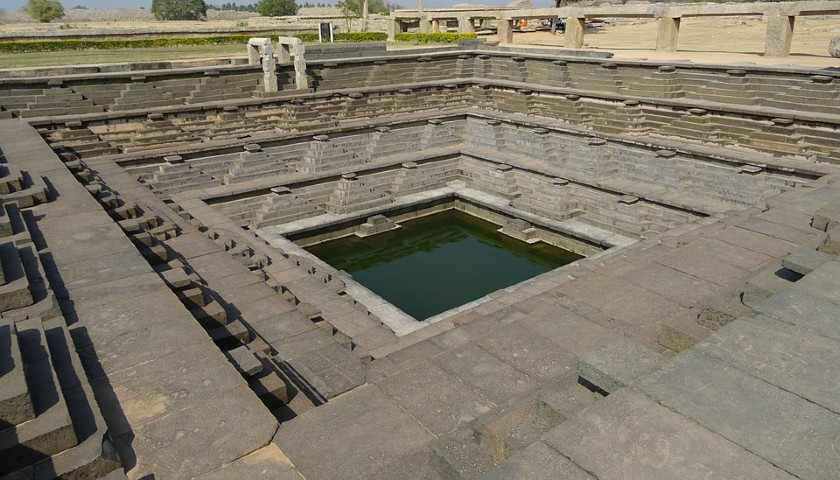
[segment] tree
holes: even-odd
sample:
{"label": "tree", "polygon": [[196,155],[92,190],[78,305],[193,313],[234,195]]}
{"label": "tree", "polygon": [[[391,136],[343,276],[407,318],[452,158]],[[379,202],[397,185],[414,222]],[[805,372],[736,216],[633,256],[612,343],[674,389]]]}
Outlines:
{"label": "tree", "polygon": [[29,0],[25,10],[32,18],[45,23],[64,17],[65,13],[62,4],[56,0]]}
{"label": "tree", "polygon": [[362,10],[362,6],[358,0],[342,0],[336,3],[336,7],[341,11],[343,16],[348,19],[361,17]]}
{"label": "tree", "polygon": [[298,7],[293,0],[260,0],[256,6],[256,11],[262,16],[285,16],[294,15],[297,13]]}
{"label": "tree", "polygon": [[152,0],[151,10],[157,20],[203,20],[206,16],[207,7],[204,0]]}

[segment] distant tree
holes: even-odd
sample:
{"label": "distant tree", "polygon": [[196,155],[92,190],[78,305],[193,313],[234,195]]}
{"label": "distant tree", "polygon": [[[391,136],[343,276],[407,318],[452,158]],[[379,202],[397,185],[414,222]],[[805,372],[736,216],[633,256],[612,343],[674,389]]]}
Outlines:
{"label": "distant tree", "polygon": [[56,0],[29,0],[25,10],[33,19],[46,23],[56,19],[64,17],[65,13],[62,4]]}
{"label": "distant tree", "polygon": [[361,3],[357,0],[341,0],[336,3],[336,7],[341,11],[343,16],[349,21],[350,18],[357,18],[362,16],[362,7]]}
{"label": "distant tree", "polygon": [[207,7],[204,0],[152,0],[151,7],[152,12],[157,20],[203,20],[206,16]]}
{"label": "distant tree", "polygon": [[81,10],[88,10],[88,7],[80,5],[77,5],[73,7],[70,9]]}
{"label": "distant tree", "polygon": [[288,16],[297,14],[298,7],[293,0],[260,0],[256,6],[256,11],[262,16]]}

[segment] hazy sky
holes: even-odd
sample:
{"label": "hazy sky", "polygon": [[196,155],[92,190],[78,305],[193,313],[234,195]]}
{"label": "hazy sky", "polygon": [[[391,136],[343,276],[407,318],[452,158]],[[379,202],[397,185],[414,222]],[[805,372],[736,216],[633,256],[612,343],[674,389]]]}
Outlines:
{"label": "hazy sky", "polygon": [[[89,8],[149,8],[152,0],[60,0],[66,9],[79,5]],[[424,6],[430,8],[448,7],[460,3],[471,3],[492,6],[504,6],[513,0],[423,0]],[[16,10],[27,3],[27,0],[0,0],[0,10]],[[255,3],[259,0],[205,0],[207,4],[215,4],[220,5],[229,1],[233,1],[238,4],[246,4]],[[416,8],[416,0],[398,0],[394,2],[408,8]],[[553,6],[554,2],[550,0],[532,0],[533,6]],[[338,0],[320,0],[321,3],[335,4]],[[320,1],[309,0],[314,5]],[[298,0],[297,3],[303,3],[307,0]]]}

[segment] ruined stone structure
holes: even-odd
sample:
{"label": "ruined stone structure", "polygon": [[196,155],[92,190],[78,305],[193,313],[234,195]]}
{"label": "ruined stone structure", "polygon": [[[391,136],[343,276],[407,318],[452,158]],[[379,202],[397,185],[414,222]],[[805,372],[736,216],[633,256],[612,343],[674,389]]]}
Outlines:
{"label": "ruined stone structure", "polygon": [[[253,41],[252,63],[0,79],[0,263],[0,474],[18,478],[86,477],[173,478],[837,478],[840,416],[838,366],[840,292],[840,76],[837,72],[563,57],[483,44],[376,56],[294,59],[273,39]],[[300,248],[304,243],[348,233],[375,234],[416,216],[450,207],[484,217],[515,235],[560,244],[586,258],[419,323]]]}
{"label": "ruined stone structure", "polygon": [[512,43],[514,22],[521,19],[542,19],[561,18],[565,20],[565,48],[580,49],[584,44],[586,20],[609,18],[625,18],[656,19],[659,26],[656,41],[656,51],[677,52],[681,18],[691,17],[738,16],[762,16],[767,19],[764,55],[768,57],[785,57],[789,55],[796,18],[809,15],[839,15],[840,10],[834,2],[824,1],[805,1],[783,3],[679,4],[622,5],[591,7],[577,7],[522,9],[508,8],[504,9],[488,8],[475,10],[467,9],[436,9],[420,11],[400,10],[392,14],[392,22],[389,26],[389,35],[392,40],[394,33],[403,31],[410,25],[418,25],[420,32],[437,32],[448,22],[457,22],[459,32],[474,32],[478,26],[491,23],[497,25],[500,42]]}

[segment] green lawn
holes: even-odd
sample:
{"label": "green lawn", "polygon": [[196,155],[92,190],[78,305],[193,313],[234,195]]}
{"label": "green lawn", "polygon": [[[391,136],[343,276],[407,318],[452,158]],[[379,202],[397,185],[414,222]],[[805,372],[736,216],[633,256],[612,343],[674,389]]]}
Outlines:
{"label": "green lawn", "polygon": [[0,55],[0,68],[21,68],[41,66],[55,66],[138,62],[216,57],[246,56],[246,45],[191,46],[148,48],[139,48],[104,50],[88,50],[30,53],[11,53]]}

